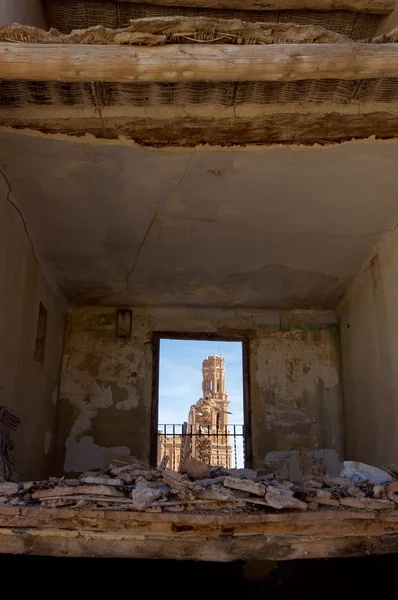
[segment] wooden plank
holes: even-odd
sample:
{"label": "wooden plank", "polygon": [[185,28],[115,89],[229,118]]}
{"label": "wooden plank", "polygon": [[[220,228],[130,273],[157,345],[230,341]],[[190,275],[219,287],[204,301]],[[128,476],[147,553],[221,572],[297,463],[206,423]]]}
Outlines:
{"label": "wooden plank", "polygon": [[214,535],[224,535],[228,532],[237,535],[333,535],[337,533],[341,535],[382,535],[390,533],[398,533],[398,511],[386,515],[346,510],[334,511],[325,510],[314,513],[268,513],[264,512],[255,515],[243,514],[214,514],[172,513],[158,514],[124,511],[114,513],[81,509],[73,510],[58,508],[26,508],[2,507],[0,511],[0,529],[9,528],[74,529],[113,531],[128,531],[132,533],[152,533],[157,532]]}
{"label": "wooden plank", "polygon": [[[306,113],[292,107],[288,113],[278,112],[278,107],[274,107],[276,112],[250,118],[219,117],[184,117],[165,118],[123,117],[92,116],[85,118],[74,116],[71,110],[47,108],[36,109],[32,112],[35,116],[29,117],[32,109],[0,109],[0,125],[18,128],[27,128],[46,133],[81,135],[89,133],[99,138],[117,139],[119,135],[125,136],[143,145],[180,145],[193,146],[204,143],[211,144],[264,144],[295,143],[308,144],[346,141],[354,138],[361,139],[374,135],[384,139],[398,137],[398,110],[393,110],[392,104],[383,104],[383,108],[373,112],[356,110],[349,113],[344,113],[344,107],[335,106],[333,111],[319,112]],[[75,115],[83,112],[76,110]],[[58,116],[54,114],[58,109]]]}
{"label": "wooden plank", "polygon": [[226,81],[284,81],[338,79],[355,80],[373,78],[398,78],[398,44],[275,44],[259,46],[211,45],[172,45],[161,47],[138,47],[79,45],[48,45],[17,43],[0,43],[0,79],[10,80],[48,81],[161,82]]}
{"label": "wooden plank", "polygon": [[348,536],[263,536],[212,536],[177,534],[170,535],[152,534],[133,534],[128,531],[118,533],[112,532],[77,530],[42,530],[37,528],[16,529],[0,529],[0,553],[32,555],[90,557],[121,557],[153,559],[193,560],[227,562],[242,560],[283,560],[309,558],[347,557],[398,552],[398,534],[389,534],[381,537],[368,535]]}
{"label": "wooden plank", "polygon": [[359,12],[379,13],[381,14],[390,13],[395,7],[395,0],[119,0],[119,2],[139,4],[150,4],[154,6],[166,6],[181,7],[204,8],[228,10],[245,10],[249,11],[274,10],[305,10],[324,11],[345,10]]}

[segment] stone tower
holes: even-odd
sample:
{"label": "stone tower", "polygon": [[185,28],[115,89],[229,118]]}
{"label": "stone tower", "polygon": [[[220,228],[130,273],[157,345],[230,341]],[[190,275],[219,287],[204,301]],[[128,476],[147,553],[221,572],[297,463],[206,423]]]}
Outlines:
{"label": "stone tower", "polygon": [[202,364],[202,390],[203,396],[190,408],[188,420],[188,432],[193,433],[191,444],[191,456],[213,465],[221,465],[230,469],[232,455],[231,448],[228,443],[228,410],[229,402],[225,387],[225,359],[221,356],[214,354],[205,358]]}
{"label": "stone tower", "polygon": [[203,399],[213,400],[212,405],[212,418],[209,424],[223,430],[228,424],[228,398],[225,389],[225,359],[221,356],[214,354],[205,358],[202,364],[202,369],[203,379],[202,383]]}
{"label": "stone tower", "polygon": [[214,354],[205,358],[202,364],[202,397],[189,409],[188,422],[182,425],[182,434],[175,435],[159,432],[158,445],[158,462],[159,464],[165,455],[169,457],[168,467],[177,470],[182,466],[185,457],[193,457],[212,465],[220,465],[231,469],[232,457],[232,449],[229,444],[228,415],[229,402],[225,387],[226,380],[225,371],[225,359],[221,356]]}

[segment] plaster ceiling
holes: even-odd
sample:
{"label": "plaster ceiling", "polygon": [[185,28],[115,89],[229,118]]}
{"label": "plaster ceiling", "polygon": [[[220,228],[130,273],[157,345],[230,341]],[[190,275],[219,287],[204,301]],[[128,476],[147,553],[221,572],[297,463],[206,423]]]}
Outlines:
{"label": "plaster ceiling", "polygon": [[14,199],[21,209],[40,258],[54,273],[66,297],[74,304],[99,303],[113,305],[218,305],[275,308],[331,308],[374,249],[382,232],[393,227],[398,220],[398,143],[373,141],[348,143],[324,148],[275,147],[267,148],[238,148],[156,149],[139,147],[127,142],[101,142],[87,138],[60,138],[3,130],[1,140],[1,163],[11,185]]}

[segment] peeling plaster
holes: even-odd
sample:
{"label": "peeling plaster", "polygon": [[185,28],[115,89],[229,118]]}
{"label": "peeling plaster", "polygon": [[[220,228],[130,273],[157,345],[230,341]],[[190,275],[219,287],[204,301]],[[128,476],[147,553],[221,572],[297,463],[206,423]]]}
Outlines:
{"label": "peeling plaster", "polygon": [[311,472],[319,474],[326,474],[336,476],[340,474],[341,462],[335,449],[315,449],[313,450],[307,450],[287,452],[272,452],[266,455],[265,463],[277,477],[294,481],[300,481],[305,474]]}
{"label": "peeling plaster", "polygon": [[69,444],[67,450],[64,467],[66,473],[80,472],[93,469],[102,469],[109,465],[113,455],[122,456],[130,456],[131,452],[129,448],[123,446],[108,448],[95,444],[91,436],[84,436],[77,442]]}
{"label": "peeling plaster", "polygon": [[[129,456],[137,444],[137,435],[142,426],[142,413],[139,409],[143,382],[143,340],[120,340],[116,339],[115,311],[98,311],[94,310],[80,314],[72,313],[70,317],[70,324],[64,359],[61,393],[61,408],[63,428],[61,435],[64,439],[63,471],[68,473],[79,472],[92,468],[103,468],[111,459],[112,455]],[[119,419],[118,412],[123,413]]]}
{"label": "peeling plaster", "polygon": [[112,454],[128,453],[142,460],[148,460],[150,435],[152,368],[150,339],[153,331],[200,332],[240,332],[250,339],[252,434],[255,468],[264,468],[265,455],[279,452],[283,464],[286,451],[291,453],[292,469],[296,471],[297,454],[305,456],[298,461],[302,469],[334,464],[332,454],[342,459],[342,439],[343,417],[338,361],[338,341],[335,315],[328,311],[248,311],[204,308],[134,308],[132,338],[122,342],[115,337],[115,309],[95,307],[75,310],[71,316],[71,325],[64,360],[61,390],[62,438],[66,453],[62,461],[65,472],[79,472],[91,468],[100,468],[109,461]]}
{"label": "peeling plaster", "polygon": [[[297,454],[306,457],[319,467],[323,460],[330,466],[335,464],[330,456],[342,457],[343,445],[343,413],[336,340],[333,328],[265,332],[254,344],[256,358],[255,379],[259,391],[260,403],[258,409],[260,418],[254,422],[255,436],[261,440],[260,445],[268,456],[272,456],[272,469],[281,460],[280,469],[285,469],[284,464],[288,460],[293,471],[298,474]],[[306,463],[306,459],[300,458],[301,463]],[[330,448],[327,452],[321,448]]]}

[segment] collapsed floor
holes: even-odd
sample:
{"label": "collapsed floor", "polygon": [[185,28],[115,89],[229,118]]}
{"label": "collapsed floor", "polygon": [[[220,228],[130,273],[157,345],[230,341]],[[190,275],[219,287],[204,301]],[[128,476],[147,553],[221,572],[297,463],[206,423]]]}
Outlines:
{"label": "collapsed floor", "polygon": [[18,483],[14,482],[0,483],[0,504],[16,506],[67,507],[74,509],[128,510],[150,512],[181,512],[185,511],[250,512],[291,509],[316,511],[325,507],[336,509],[344,508],[380,511],[398,511],[398,472],[385,473],[385,482],[376,485],[369,481],[356,482],[346,477],[333,477],[325,475],[309,475],[300,483],[278,480],[272,475],[261,474],[256,471],[247,469],[226,469],[222,467],[212,467],[196,459],[188,458],[184,464],[184,474],[169,470],[159,470],[135,461],[128,465],[118,466],[118,461],[104,471],[83,473],[78,479],[52,478],[46,481]]}

